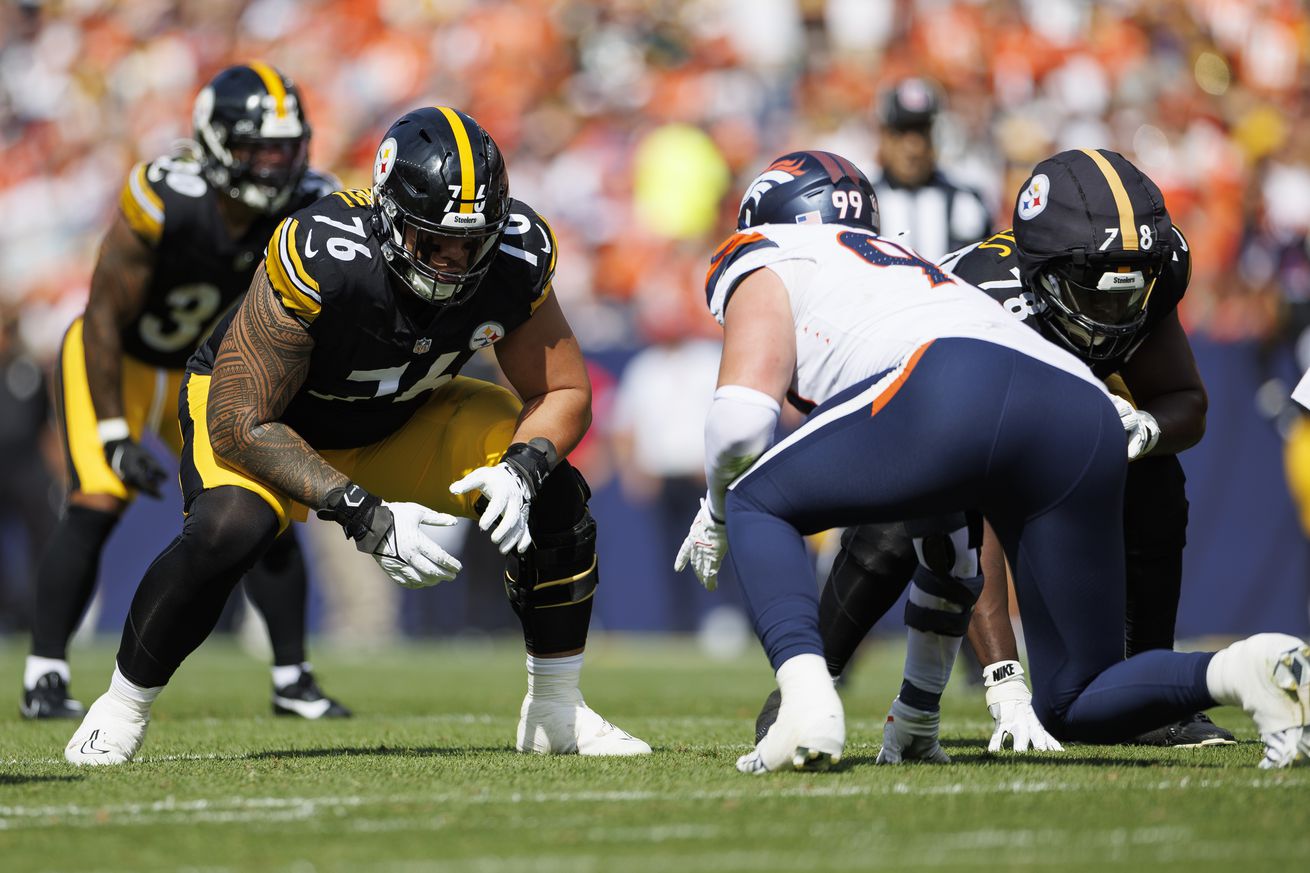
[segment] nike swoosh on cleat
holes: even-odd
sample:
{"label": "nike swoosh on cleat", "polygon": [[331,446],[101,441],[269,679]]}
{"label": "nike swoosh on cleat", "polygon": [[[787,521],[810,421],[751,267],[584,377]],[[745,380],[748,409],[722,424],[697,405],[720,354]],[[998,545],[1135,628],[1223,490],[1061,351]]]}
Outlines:
{"label": "nike swoosh on cleat", "polygon": [[82,754],[109,754],[111,750],[98,748],[94,744],[98,738],[100,733],[100,729],[96,729],[82,745],[80,750]]}
{"label": "nike swoosh on cleat", "polygon": [[317,250],[313,250],[311,246],[313,229],[311,228],[306,237],[305,246],[305,254],[309,257],[314,257],[318,254]]}

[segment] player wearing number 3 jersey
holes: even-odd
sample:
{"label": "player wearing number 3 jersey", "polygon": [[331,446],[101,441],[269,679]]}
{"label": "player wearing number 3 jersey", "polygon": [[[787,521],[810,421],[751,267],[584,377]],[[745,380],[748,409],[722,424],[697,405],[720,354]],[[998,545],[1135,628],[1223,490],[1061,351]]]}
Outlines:
{"label": "player wearing number 3 jersey", "polygon": [[[565,458],[590,424],[590,387],[580,350],[551,287],[558,250],[550,227],[526,204],[510,198],[505,163],[493,139],[471,117],[448,107],[430,107],[405,114],[390,127],[376,152],[372,188],[335,192],[279,223],[247,296],[191,358],[182,388],[182,482],[188,515],[181,536],[156,560],[136,591],[110,690],[93,705],[65,752],[73,764],[122,764],[140,748],[152,700],[182,661],[210,632],[235,581],[288,523],[312,510],[335,522],[399,584],[417,589],[453,579],[462,566],[422,530],[476,517],[508,560],[503,586],[523,626],[530,683],[520,713],[516,747],[525,752],[624,755],[649,753],[649,746],[605,721],[582,700],[579,679],[598,573],[595,523],[587,509],[588,485]],[[516,395],[497,385],[457,375],[472,354],[491,348]]]}
{"label": "player wearing number 3 jersey", "polygon": [[[248,287],[270,233],[283,217],[337,187],[335,180],[306,167],[310,132],[295,85],[270,66],[256,62],[222,70],[201,92],[195,103],[195,138],[176,153],[134,166],[120,192],[117,212],[99,252],[85,313],[66,331],[59,364],[59,417],[70,479],[68,505],[38,571],[32,656],[26,668],[23,712],[28,718],[81,717],[82,706],[68,697],[67,643],[92,597],[101,550],[126,506],[140,490],[157,497],[166,472],[140,440],[151,431],[176,454],[181,448],[176,405],[185,363],[207,331]],[[304,665],[305,575],[294,537],[285,537],[253,574],[246,590],[268,624],[274,648],[274,711],[316,717],[348,713],[320,693]]]}

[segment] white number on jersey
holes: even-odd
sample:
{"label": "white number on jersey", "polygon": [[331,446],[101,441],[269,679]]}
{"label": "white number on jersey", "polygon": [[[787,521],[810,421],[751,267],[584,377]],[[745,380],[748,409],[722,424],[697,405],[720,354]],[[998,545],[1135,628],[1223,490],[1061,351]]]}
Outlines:
{"label": "white number on jersey", "polygon": [[221,292],[216,286],[200,283],[175,287],[164,297],[169,309],[168,315],[162,318],[153,314],[145,314],[139,322],[139,333],[146,345],[159,351],[173,352],[195,345],[201,333],[215,316],[222,301]]}

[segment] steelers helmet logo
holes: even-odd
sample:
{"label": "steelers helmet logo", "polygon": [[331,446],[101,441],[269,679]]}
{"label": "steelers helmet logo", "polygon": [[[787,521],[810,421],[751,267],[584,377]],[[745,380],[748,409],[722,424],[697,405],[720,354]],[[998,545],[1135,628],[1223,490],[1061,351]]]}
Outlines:
{"label": "steelers helmet logo", "polygon": [[504,337],[505,333],[504,325],[490,320],[478,326],[473,333],[469,345],[470,349],[476,351],[490,346]]}
{"label": "steelers helmet logo", "polygon": [[1032,220],[1046,208],[1050,185],[1048,177],[1044,174],[1037,174],[1031,178],[1028,184],[1019,197],[1017,209],[1018,216],[1024,220]]}
{"label": "steelers helmet logo", "polygon": [[389,137],[382,142],[377,153],[373,170],[373,181],[375,185],[380,184],[388,178],[393,168],[397,152],[397,144],[395,138]]}

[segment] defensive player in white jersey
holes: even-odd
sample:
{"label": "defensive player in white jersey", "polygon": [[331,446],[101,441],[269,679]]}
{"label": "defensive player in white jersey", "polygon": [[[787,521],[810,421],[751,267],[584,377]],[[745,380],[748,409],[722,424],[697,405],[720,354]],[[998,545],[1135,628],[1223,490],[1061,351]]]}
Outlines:
{"label": "defensive player in white jersey", "polygon": [[[910,592],[922,632],[910,645],[938,645],[937,659],[920,654],[915,684],[943,685],[980,582],[972,530],[981,512],[990,521],[1012,566],[1029,648],[1035,710],[1052,735],[1063,740],[1114,742],[1217,704],[1239,705],[1252,715],[1266,747],[1262,767],[1281,767],[1310,758],[1310,645],[1292,636],[1262,633],[1215,653],[1148,652],[1124,661],[1118,640],[1124,614],[1122,491],[1127,460],[1121,419],[1102,383],[1077,359],[1026,329],[983,293],[911,251],[879,237],[876,202],[869,181],[847,160],[823,152],[796,152],[778,159],[750,184],[739,211],[738,230],[715,254],[707,281],[708,306],[726,331],[718,390],[706,423],[708,493],[677,560],[712,585],[728,545],[756,631],[775,669],[782,697],[777,722],[737,767],[744,772],[823,768],[840,759],[846,742],[843,709],[826,667],[818,628],[816,587],[802,535],[861,522],[964,517],[967,523],[915,544],[921,562]],[[781,402],[788,393],[817,405],[809,419],[788,437],[770,446]]]}

